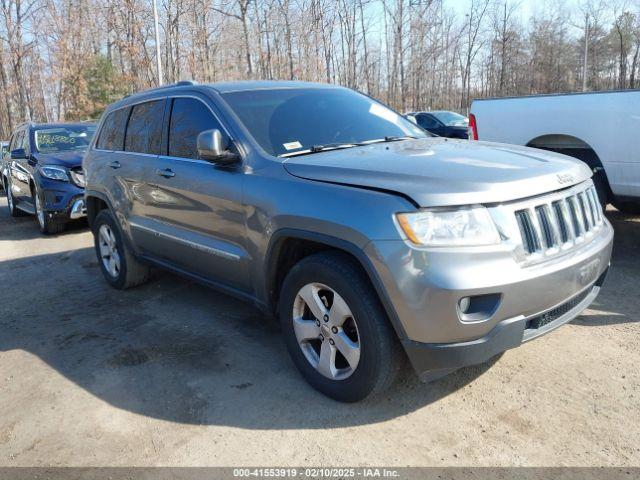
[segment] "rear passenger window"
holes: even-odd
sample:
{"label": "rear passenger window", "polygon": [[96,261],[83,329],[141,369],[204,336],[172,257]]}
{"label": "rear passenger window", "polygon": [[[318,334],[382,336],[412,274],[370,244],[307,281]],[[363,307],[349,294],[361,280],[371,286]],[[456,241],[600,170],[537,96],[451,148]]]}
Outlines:
{"label": "rear passenger window", "polygon": [[164,100],[158,100],[134,105],[129,120],[126,131],[125,146],[125,151],[153,154],[159,154],[161,142],[164,107]]}
{"label": "rear passenger window", "polygon": [[130,110],[130,108],[122,108],[109,113],[105,120],[101,129],[97,143],[97,148],[107,150],[117,150],[119,151],[123,149],[125,129]]}
{"label": "rear passenger window", "polygon": [[202,131],[213,129],[219,129],[224,135],[224,131],[219,123],[206,105],[202,102],[193,98],[174,98],[170,120],[169,139],[169,156],[195,159],[199,158],[197,150],[197,137]]}

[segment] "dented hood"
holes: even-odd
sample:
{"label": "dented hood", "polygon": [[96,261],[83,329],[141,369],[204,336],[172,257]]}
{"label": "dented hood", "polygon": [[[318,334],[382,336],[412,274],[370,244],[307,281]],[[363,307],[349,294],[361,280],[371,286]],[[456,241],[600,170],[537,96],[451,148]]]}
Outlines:
{"label": "dented hood", "polygon": [[584,163],[570,157],[537,149],[503,144],[439,138],[429,138],[394,142],[381,143],[288,158],[282,164],[291,175],[306,179],[397,192],[412,199],[418,205],[424,207],[496,203],[529,197],[565,188],[584,181],[591,177],[591,171]]}

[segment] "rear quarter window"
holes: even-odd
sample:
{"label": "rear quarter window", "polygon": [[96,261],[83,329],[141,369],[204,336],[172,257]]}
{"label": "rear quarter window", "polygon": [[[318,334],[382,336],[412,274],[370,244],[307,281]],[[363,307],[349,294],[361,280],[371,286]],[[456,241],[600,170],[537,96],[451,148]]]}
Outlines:
{"label": "rear quarter window", "polygon": [[129,116],[130,108],[128,107],[113,111],[108,114],[104,121],[97,141],[96,147],[100,149],[109,150],[123,150],[125,130],[127,122]]}

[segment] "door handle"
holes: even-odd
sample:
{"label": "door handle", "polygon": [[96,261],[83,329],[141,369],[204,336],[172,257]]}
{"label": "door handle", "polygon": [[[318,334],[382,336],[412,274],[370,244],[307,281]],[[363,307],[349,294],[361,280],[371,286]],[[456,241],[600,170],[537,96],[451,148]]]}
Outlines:
{"label": "door handle", "polygon": [[162,170],[160,169],[156,169],[155,173],[160,176],[164,177],[165,178],[170,178],[175,176],[175,174],[171,169],[167,168]]}
{"label": "door handle", "polygon": [[109,162],[108,165],[110,167],[113,169],[117,169],[121,167],[121,163],[118,161],[111,161],[113,162]]}

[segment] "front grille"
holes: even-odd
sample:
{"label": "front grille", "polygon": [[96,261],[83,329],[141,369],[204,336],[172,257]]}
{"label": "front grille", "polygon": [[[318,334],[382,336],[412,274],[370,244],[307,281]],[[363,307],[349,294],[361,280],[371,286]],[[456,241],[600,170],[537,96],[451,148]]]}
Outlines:
{"label": "front grille", "polygon": [[572,246],[582,241],[601,227],[603,223],[603,215],[594,186],[590,185],[583,190],[577,192],[573,189],[565,197],[535,204],[526,208],[515,210],[515,216],[521,235],[523,248],[526,255],[539,254],[549,254]]}
{"label": "front grille", "polygon": [[565,303],[551,310],[530,319],[527,323],[527,329],[538,329],[558,319],[570,311],[582,302],[591,292],[592,288],[589,288]]}

